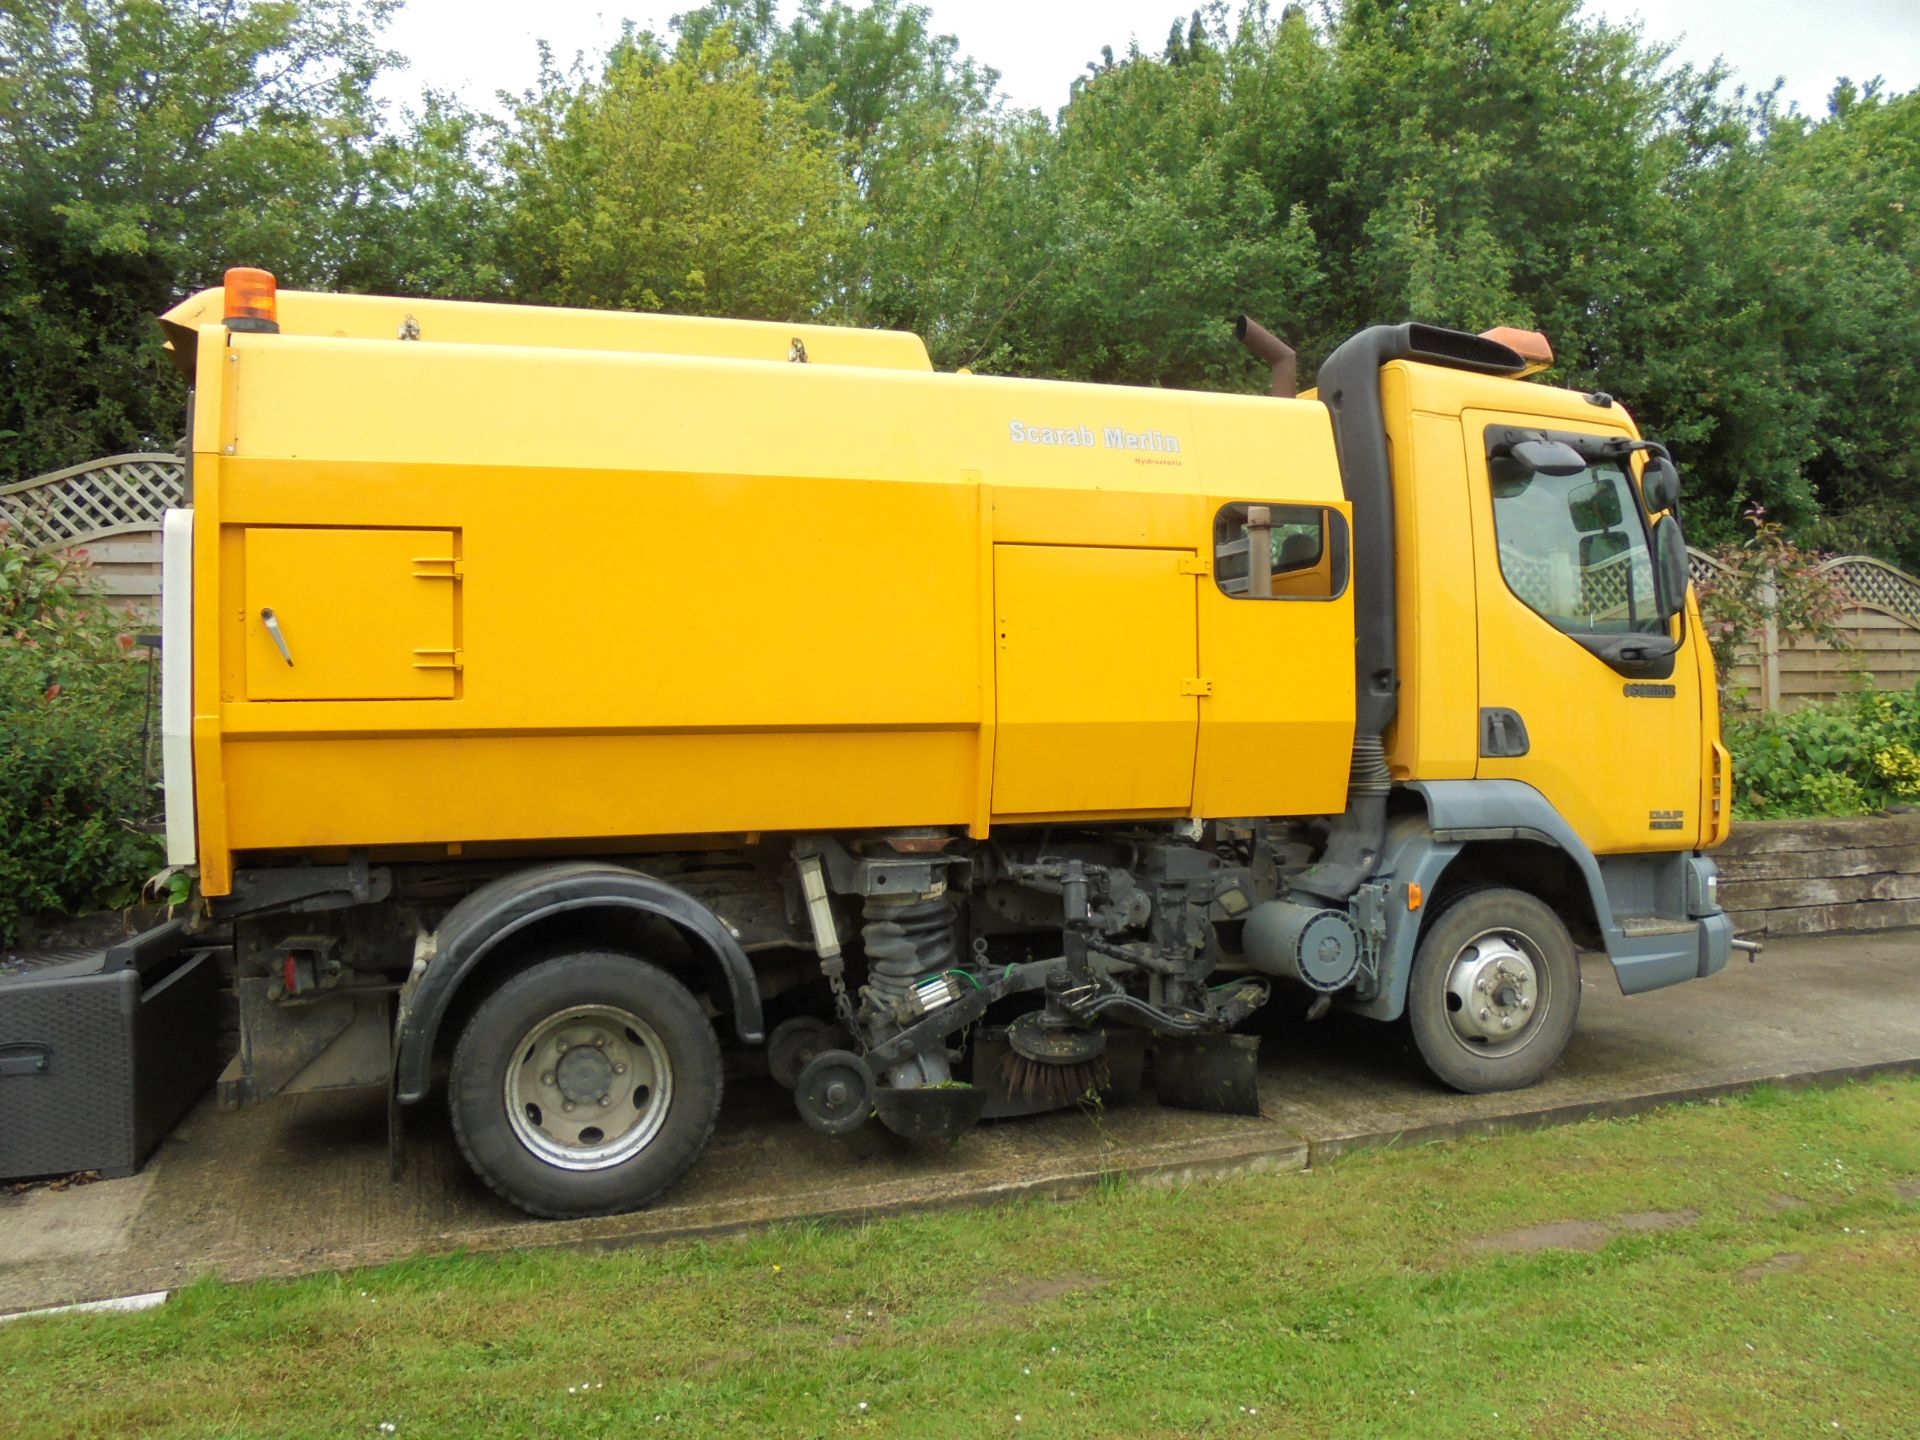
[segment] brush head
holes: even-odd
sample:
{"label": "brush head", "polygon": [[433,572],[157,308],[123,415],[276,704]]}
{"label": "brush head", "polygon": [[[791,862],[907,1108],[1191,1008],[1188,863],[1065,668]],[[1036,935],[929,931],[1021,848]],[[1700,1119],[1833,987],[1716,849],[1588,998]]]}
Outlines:
{"label": "brush head", "polygon": [[1108,1041],[1104,1031],[1071,1024],[1049,1023],[1045,1010],[1036,1010],[1015,1019],[1006,1031],[1009,1051],[1002,1064],[1002,1082],[1009,1093],[1027,1102],[1054,1106],[1072,1103],[1111,1084],[1110,1068],[1103,1056]]}
{"label": "brush head", "polygon": [[1090,1062],[1104,1053],[1107,1043],[1106,1032],[1070,1023],[1050,1021],[1046,1010],[1034,1010],[1015,1019],[1007,1029],[1007,1043],[1017,1053],[1031,1060],[1045,1064],[1068,1065]]}
{"label": "brush head", "polygon": [[1076,1063],[1059,1063],[1035,1060],[1010,1049],[1002,1059],[1000,1081],[1009,1094],[1031,1104],[1050,1106],[1065,1106],[1089,1097],[1111,1085],[1110,1067],[1104,1057]]}

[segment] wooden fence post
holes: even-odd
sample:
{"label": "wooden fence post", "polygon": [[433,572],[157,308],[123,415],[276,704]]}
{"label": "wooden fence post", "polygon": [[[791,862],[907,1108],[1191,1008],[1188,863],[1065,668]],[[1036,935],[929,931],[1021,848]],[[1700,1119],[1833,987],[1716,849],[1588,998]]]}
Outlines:
{"label": "wooden fence post", "polygon": [[1779,709],[1781,697],[1780,639],[1778,621],[1778,593],[1777,576],[1770,565],[1761,582],[1759,599],[1764,617],[1759,658],[1762,709],[1771,712]]}

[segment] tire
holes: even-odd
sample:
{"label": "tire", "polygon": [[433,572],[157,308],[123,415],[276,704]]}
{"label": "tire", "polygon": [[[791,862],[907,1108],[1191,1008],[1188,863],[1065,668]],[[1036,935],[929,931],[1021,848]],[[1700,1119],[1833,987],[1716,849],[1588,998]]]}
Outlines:
{"label": "tire", "polygon": [[449,1101],[454,1133],[467,1162],[489,1187],[522,1210],[541,1218],[575,1218],[618,1213],[642,1207],[678,1181],[701,1152],[716,1123],[723,1088],[719,1043],[699,1001],[661,968],[624,954],[593,950],[548,959],[512,977],[480,1003],[460,1036],[453,1058]]}
{"label": "tire", "polygon": [[1566,927],[1544,901],[1516,889],[1490,888],[1467,893],[1434,918],[1418,945],[1410,979],[1406,1010],[1414,1040],[1427,1066],[1441,1082],[1464,1093],[1479,1093],[1524,1088],[1541,1079],[1559,1059],[1574,1031],[1581,993],[1578,957]]}

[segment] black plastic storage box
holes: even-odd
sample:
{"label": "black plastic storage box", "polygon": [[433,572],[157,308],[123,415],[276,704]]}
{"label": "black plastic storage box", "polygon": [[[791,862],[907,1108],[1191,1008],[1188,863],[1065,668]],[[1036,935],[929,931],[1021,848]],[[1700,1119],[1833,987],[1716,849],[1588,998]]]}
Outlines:
{"label": "black plastic storage box", "polygon": [[133,1174],[190,1106],[212,1085],[219,1069],[216,952],[190,945],[177,919],[108,949],[47,952],[14,957],[0,968],[0,1181],[96,1170],[109,1178]]}

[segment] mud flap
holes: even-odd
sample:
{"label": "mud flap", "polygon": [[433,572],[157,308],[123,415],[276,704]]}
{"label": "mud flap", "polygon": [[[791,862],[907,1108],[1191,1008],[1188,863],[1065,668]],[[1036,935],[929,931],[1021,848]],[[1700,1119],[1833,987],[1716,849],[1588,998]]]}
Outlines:
{"label": "mud flap", "polygon": [[1162,1038],[1155,1042],[1153,1067],[1157,1098],[1162,1105],[1210,1113],[1258,1116],[1260,1110],[1258,1091],[1258,1036],[1221,1034],[1179,1039]]}
{"label": "mud flap", "polygon": [[406,1162],[405,1121],[405,1111],[399,1101],[397,1087],[390,1078],[386,1087],[388,1156],[390,1181],[398,1183],[403,1177]]}

